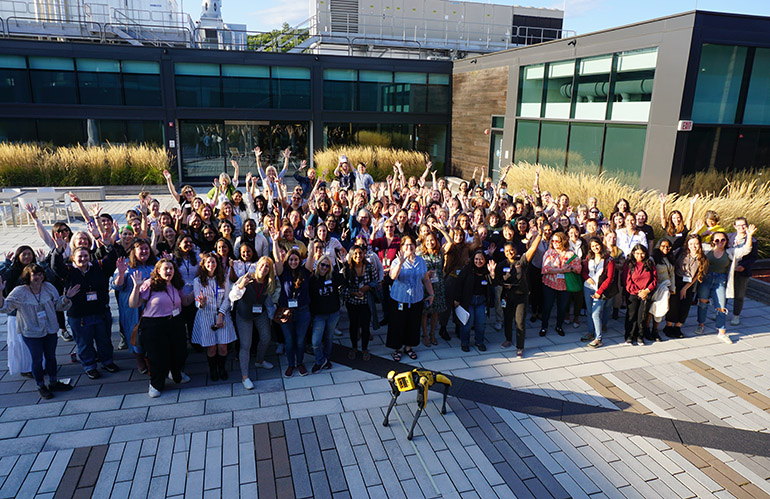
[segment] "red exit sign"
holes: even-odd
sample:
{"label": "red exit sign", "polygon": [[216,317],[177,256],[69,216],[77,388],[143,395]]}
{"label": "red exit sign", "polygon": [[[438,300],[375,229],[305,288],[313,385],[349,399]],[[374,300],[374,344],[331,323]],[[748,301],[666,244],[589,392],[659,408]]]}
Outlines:
{"label": "red exit sign", "polygon": [[691,120],[679,120],[677,130],[680,131],[691,131],[693,127],[693,121]]}

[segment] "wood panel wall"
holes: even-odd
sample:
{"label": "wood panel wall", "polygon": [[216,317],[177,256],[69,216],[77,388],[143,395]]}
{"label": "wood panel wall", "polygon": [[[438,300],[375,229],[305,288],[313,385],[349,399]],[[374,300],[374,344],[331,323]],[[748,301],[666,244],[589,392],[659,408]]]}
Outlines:
{"label": "wood panel wall", "polygon": [[492,115],[505,115],[509,67],[500,67],[455,74],[453,76],[452,101],[451,162],[451,174],[469,180],[476,165],[486,172],[488,167],[490,140],[490,135],[484,134],[484,130],[490,128]]}

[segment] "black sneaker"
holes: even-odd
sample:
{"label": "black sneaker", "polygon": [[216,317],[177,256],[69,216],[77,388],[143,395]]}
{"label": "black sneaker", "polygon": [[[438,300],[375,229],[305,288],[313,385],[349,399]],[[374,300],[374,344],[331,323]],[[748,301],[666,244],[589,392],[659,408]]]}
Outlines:
{"label": "black sneaker", "polygon": [[41,397],[42,398],[48,400],[46,399],[50,399],[54,396],[53,395],[49,389],[45,385],[41,385],[39,386],[38,387],[38,391]]}
{"label": "black sneaker", "polygon": [[85,373],[89,379],[96,380],[94,379],[99,379],[101,376],[101,374],[96,368],[89,370]]}
{"label": "black sneaker", "polygon": [[323,367],[323,365],[321,364],[314,364],[312,368],[311,369],[311,373],[313,374],[317,374]]}
{"label": "black sneaker", "polygon": [[21,372],[20,374],[21,376],[26,378],[33,379],[34,377],[33,373],[31,372]]}
{"label": "black sneaker", "polygon": [[111,373],[115,373],[121,370],[120,369],[114,362],[105,365],[103,365],[103,369]]}
{"label": "black sneaker", "polygon": [[543,337],[546,336],[547,331],[548,330],[544,328],[540,330],[539,335],[539,336]]}
{"label": "black sneaker", "polygon": [[486,345],[482,343],[483,344],[476,344],[476,347],[479,351],[484,352],[488,349],[487,348]]}
{"label": "black sneaker", "polygon": [[333,367],[331,362],[327,360],[325,366],[324,364],[324,369],[329,370]]}
{"label": "black sneaker", "polygon": [[53,382],[48,385],[48,389],[51,391],[70,391],[74,388],[73,387],[72,385],[63,383],[57,380],[58,381]]}
{"label": "black sneaker", "polygon": [[559,336],[565,336],[565,334],[564,330],[560,327],[556,327],[555,330]]}
{"label": "black sneaker", "polygon": [[470,349],[468,345],[462,345],[461,348],[462,351],[465,352],[470,352]]}
{"label": "black sneaker", "polygon": [[595,339],[595,335],[591,333],[587,333],[579,339],[583,342],[589,342]]}

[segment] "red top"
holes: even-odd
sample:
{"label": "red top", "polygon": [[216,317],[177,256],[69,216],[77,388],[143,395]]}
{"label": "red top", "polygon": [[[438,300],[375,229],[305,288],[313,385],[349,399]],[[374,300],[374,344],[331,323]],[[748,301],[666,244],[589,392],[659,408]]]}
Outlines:
{"label": "red top", "polygon": [[630,260],[626,267],[626,273],[625,282],[628,293],[636,296],[642,289],[647,289],[651,292],[654,292],[657,286],[657,275],[654,265],[652,270],[644,269],[645,262],[632,262]]}

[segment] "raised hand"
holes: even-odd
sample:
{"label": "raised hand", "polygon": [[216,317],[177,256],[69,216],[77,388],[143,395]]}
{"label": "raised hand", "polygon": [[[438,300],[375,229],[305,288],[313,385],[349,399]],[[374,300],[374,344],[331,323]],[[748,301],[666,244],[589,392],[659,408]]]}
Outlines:
{"label": "raised hand", "polygon": [[73,298],[76,294],[77,295],[80,290],[80,286],[81,285],[77,284],[76,285],[71,287],[72,288],[66,288],[64,291],[65,295],[69,298]]}
{"label": "raised hand", "polygon": [[487,264],[487,268],[490,274],[494,275],[497,263],[493,260],[491,258]]}
{"label": "raised hand", "polygon": [[93,203],[90,208],[93,217],[96,218],[100,215],[102,209],[101,208],[99,204],[100,203]]}
{"label": "raised hand", "polygon": [[304,169],[307,165],[307,161],[306,160],[302,160],[298,169],[300,171]]}
{"label": "raised hand", "polygon": [[37,257],[37,261],[39,262],[43,262],[45,260],[46,256],[46,250],[42,248],[40,248],[36,250]]}
{"label": "raised hand", "polygon": [[695,233],[700,233],[704,226],[705,225],[703,220],[697,220],[699,221],[695,222],[693,229]]}
{"label": "raised hand", "polygon": [[400,170],[402,166],[401,162],[397,161],[395,163],[395,167]]}
{"label": "raised hand", "polygon": [[661,202],[661,203],[665,203],[667,199],[667,195],[664,193],[660,193],[659,198]]}
{"label": "raised hand", "polygon": [[28,203],[26,204],[25,205],[25,209],[33,219],[37,220],[37,207],[34,205]]}
{"label": "raised hand", "polygon": [[754,235],[757,230],[757,228],[755,224],[750,224],[747,230],[747,234],[749,239]]}
{"label": "raised hand", "polygon": [[256,157],[258,158],[261,156],[262,152],[260,148],[258,146],[254,148],[253,151],[254,152]]}
{"label": "raised hand", "polygon": [[61,233],[57,232],[53,234],[54,244],[57,249],[61,249],[65,247],[66,243],[65,237],[61,234]]}
{"label": "raised hand", "polygon": [[239,168],[238,162],[233,159],[231,159],[230,164],[231,162],[231,166],[235,169]]}
{"label": "raised hand", "polygon": [[283,152],[285,158],[290,158],[291,154],[291,152],[290,147],[287,147]]}
{"label": "raised hand", "polygon": [[126,270],[128,269],[128,265],[125,257],[121,257],[117,259],[116,263],[116,267],[119,273],[121,274],[125,274]]}
{"label": "raised hand", "polygon": [[172,176],[170,172],[166,169],[164,169],[163,174],[167,181],[172,179]]}
{"label": "raised hand", "polygon": [[5,254],[6,258],[6,260],[11,261],[13,260],[15,253],[14,251],[10,251]]}
{"label": "raised hand", "polygon": [[78,203],[82,202],[81,201],[79,197],[75,194],[73,192],[69,192],[68,194],[73,202]]}
{"label": "raised hand", "polygon": [[488,253],[489,255],[493,255],[495,253],[496,247],[495,243],[493,242],[489,245],[488,249]]}
{"label": "raised hand", "polygon": [[133,283],[133,287],[135,288],[140,286],[143,281],[142,277],[139,272],[138,272],[131,274],[131,278]]}
{"label": "raised hand", "polygon": [[699,197],[699,194],[695,194],[690,200],[690,204],[691,206],[695,204]]}
{"label": "raised hand", "polygon": [[207,304],[207,299],[206,295],[201,292],[201,294],[200,292],[196,298],[196,299],[199,305],[199,307],[203,307]]}
{"label": "raised hand", "polygon": [[426,164],[426,169],[430,169],[431,168],[433,164],[432,165],[432,161],[428,161]]}

